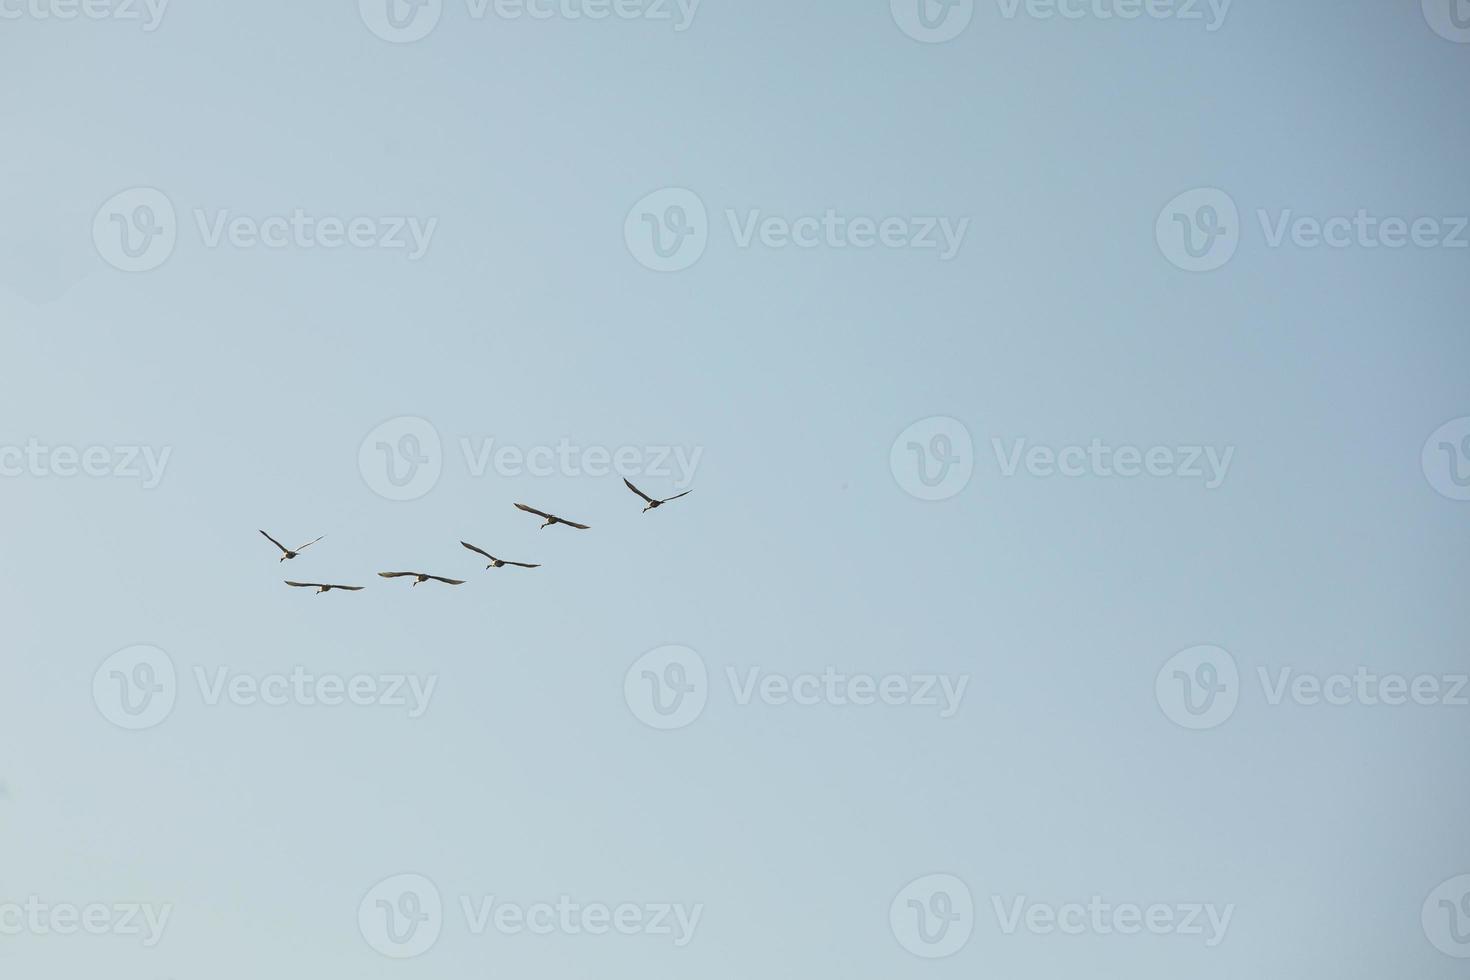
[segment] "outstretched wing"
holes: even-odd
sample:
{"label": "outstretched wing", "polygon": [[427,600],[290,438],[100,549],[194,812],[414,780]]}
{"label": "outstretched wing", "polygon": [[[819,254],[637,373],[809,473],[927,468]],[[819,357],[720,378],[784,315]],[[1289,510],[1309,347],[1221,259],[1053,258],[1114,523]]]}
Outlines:
{"label": "outstretched wing", "polygon": [[439,576],[429,575],[428,578],[445,584],[454,585],[460,585],[464,584],[464,580],[456,580]]}
{"label": "outstretched wing", "polygon": [[361,591],[363,587],[340,585],[331,585],[327,588],[331,589],[351,591]]}
{"label": "outstretched wing", "polygon": [[541,517],[549,520],[553,516],[524,504],[516,502],[515,507],[521,510]]}
{"label": "outstretched wing", "polygon": [[506,564],[524,568],[534,568],[541,567],[540,564],[526,563],[521,562],[507,561]]}
{"label": "outstretched wing", "polygon": [[463,547],[484,557],[492,561],[499,560],[482,549],[463,541],[460,541]]}
{"label": "outstretched wing", "polygon": [[295,549],[298,553],[323,539],[324,535],[319,537],[302,545]]}
{"label": "outstretched wing", "polygon": [[388,578],[407,577],[416,577],[418,573],[412,572],[379,572],[380,577]]}
{"label": "outstretched wing", "polygon": [[692,492],[692,487],[691,490],[687,490],[683,492],[673,496],[665,499],[662,503],[666,503],[670,501],[675,500]]}
{"label": "outstretched wing", "polygon": [[623,481],[629,489],[648,503],[654,503],[653,498],[650,497],[633,484],[625,477]]}
{"label": "outstretched wing", "polygon": [[279,542],[264,531],[260,529],[259,533],[263,535],[268,540],[284,553],[290,554],[289,550]]}
{"label": "outstretched wing", "polygon": [[284,583],[291,587],[312,588],[321,588],[321,583],[308,583],[292,581],[289,580]]}

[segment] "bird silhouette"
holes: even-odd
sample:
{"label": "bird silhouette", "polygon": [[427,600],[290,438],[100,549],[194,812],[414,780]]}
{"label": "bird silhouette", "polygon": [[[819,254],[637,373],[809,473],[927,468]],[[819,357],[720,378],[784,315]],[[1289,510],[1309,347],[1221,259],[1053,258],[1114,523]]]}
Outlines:
{"label": "bird silhouette", "polygon": [[464,580],[458,580],[417,572],[379,572],[380,577],[386,578],[415,577],[411,587],[415,587],[419,584],[431,580],[456,586],[464,584]]}
{"label": "bird silhouette", "polygon": [[650,510],[655,509],[669,502],[692,492],[692,490],[687,490],[670,498],[660,499],[656,499],[649,496],[634,485],[626,478],[624,478],[625,485],[633,492],[644,500],[647,504],[643,511],[645,513]]}
{"label": "bird silhouette", "polygon": [[321,536],[300,546],[293,550],[287,548],[262,529],[258,532],[265,537],[283,553],[279,560],[282,561],[293,559],[302,551],[313,544],[321,540],[325,536]]}
{"label": "bird silhouette", "polygon": [[356,591],[361,591],[364,587],[332,584],[297,582],[289,580],[285,582],[288,586],[300,588],[315,588],[318,594],[326,593],[333,590]]}
{"label": "bird silhouette", "polygon": [[540,564],[535,564],[505,560],[497,558],[484,550],[466,542],[460,541],[463,547],[488,559],[491,563],[485,567],[489,569],[502,567],[509,565],[525,568],[538,568]]}
{"label": "bird silhouette", "polygon": [[544,518],[546,522],[541,525],[541,529],[557,524],[563,524],[578,529],[589,529],[589,526],[570,521],[542,511],[521,503],[515,503],[515,507],[525,512]]}

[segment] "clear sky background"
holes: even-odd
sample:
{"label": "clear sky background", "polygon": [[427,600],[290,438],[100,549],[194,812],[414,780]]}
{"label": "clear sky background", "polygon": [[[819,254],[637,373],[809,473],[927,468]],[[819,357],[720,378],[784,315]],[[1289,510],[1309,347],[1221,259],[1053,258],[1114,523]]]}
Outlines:
{"label": "clear sky background", "polygon": [[[1434,948],[1419,917],[1430,891],[1470,869],[1465,749],[1470,707],[1269,704],[1256,672],[1464,674],[1470,504],[1437,493],[1419,458],[1431,432],[1470,413],[1469,250],[1270,247],[1255,215],[1470,215],[1470,46],[1437,35],[1417,0],[1233,4],[1218,31],[1201,21],[1008,18],[989,0],[950,42],[923,44],[902,32],[887,4],[705,0],[684,32],[666,21],[473,18],[454,0],[427,38],[399,45],[374,36],[353,3],[173,1],[154,32],[124,21],[0,19],[0,317],[4,340],[0,444],[170,449],[162,482],[29,473],[1,478],[0,565],[9,614],[0,708],[0,902],[173,904],[157,947],[123,936],[0,936],[0,973],[37,978],[467,977],[1460,977],[1464,964]],[[702,451],[689,497],[649,515],[614,476],[472,474],[459,440],[519,446],[679,446]],[[565,894],[578,902],[703,903],[695,938],[468,934],[459,896],[529,903]],[[437,218],[429,252],[208,247],[193,211]],[[259,676],[302,666],[315,674],[437,674],[429,709],[205,704],[193,669]],[[968,676],[955,716],[922,706],[739,705],[724,669],[845,673]],[[991,902],[1088,902],[1234,904],[1228,935],[1212,949],[1199,936],[1005,934]],[[724,211],[797,218],[833,209],[847,216],[970,219],[961,250],[739,247]],[[1062,446],[1234,446],[1226,480],[1004,475],[991,441]],[[358,903],[376,882],[404,871],[432,878],[449,908],[440,941],[413,960],[384,958],[358,932]],[[178,212],[178,245],[156,270],[126,274],[105,262],[90,229],[105,200],[140,185],[163,191]],[[708,705],[687,728],[656,732],[629,710],[623,676],[643,653],[671,643],[695,649],[709,669]],[[665,186],[692,189],[709,210],[708,249],[690,269],[650,272],[624,243],[624,220],[638,199]],[[165,650],[180,674],[176,707],[155,728],[123,731],[93,702],[93,676],[109,655],[139,643]],[[1240,208],[1239,248],[1223,269],[1185,273],[1161,252],[1154,223],[1172,197],[1196,187],[1223,189]],[[957,875],[977,906],[972,937],[947,959],[916,959],[889,928],[889,903],[915,877]],[[1239,706],[1218,728],[1187,731],[1155,699],[1155,675],[1177,651],[1218,644],[1240,665]],[[385,500],[359,466],[359,445],[380,423],[403,415],[426,419],[442,438],[442,477],[417,500]],[[974,442],[973,479],[947,500],[916,500],[889,464],[898,433],[933,415],[960,420]],[[376,570],[417,569],[469,579],[460,589],[379,580]],[[485,572],[459,539],[544,568]],[[538,531],[518,499],[594,525]],[[285,577],[369,586],[319,597],[281,585]],[[283,565],[257,528],[288,542],[327,539]],[[683,488],[656,474],[636,481],[660,496]]]}

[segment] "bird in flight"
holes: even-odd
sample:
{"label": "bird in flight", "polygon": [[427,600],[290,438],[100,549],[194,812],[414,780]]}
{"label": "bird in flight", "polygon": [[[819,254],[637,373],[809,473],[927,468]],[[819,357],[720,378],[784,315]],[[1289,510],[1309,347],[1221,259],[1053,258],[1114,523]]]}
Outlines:
{"label": "bird in flight", "polygon": [[329,592],[333,590],[356,591],[361,591],[364,587],[332,584],[297,582],[289,580],[285,582],[288,586],[300,588],[315,588],[318,594]]}
{"label": "bird in flight", "polygon": [[280,550],[283,554],[279,560],[282,561],[293,559],[302,551],[321,540],[325,536],[321,536],[300,546],[293,550],[285,547],[263,530],[258,531]]}
{"label": "bird in flight", "polygon": [[643,511],[645,513],[650,510],[655,509],[669,502],[692,492],[692,490],[687,490],[670,498],[660,499],[651,498],[646,494],[634,485],[626,478],[624,478],[625,485],[633,492],[644,500],[647,504]]}
{"label": "bird in flight", "polygon": [[566,520],[531,507],[521,503],[515,503],[516,508],[528,513],[544,518],[546,522],[541,525],[541,529],[557,524],[563,524],[578,529],[589,529],[589,526]]}
{"label": "bird in flight", "polygon": [[500,559],[481,549],[467,542],[461,541],[463,547],[488,559],[491,564],[487,565],[487,569],[503,567],[509,565],[525,568],[537,568],[541,565]]}
{"label": "bird in flight", "polygon": [[430,580],[456,586],[464,584],[464,580],[457,580],[423,573],[411,572],[379,572],[380,577],[386,578],[415,577],[411,587]]}

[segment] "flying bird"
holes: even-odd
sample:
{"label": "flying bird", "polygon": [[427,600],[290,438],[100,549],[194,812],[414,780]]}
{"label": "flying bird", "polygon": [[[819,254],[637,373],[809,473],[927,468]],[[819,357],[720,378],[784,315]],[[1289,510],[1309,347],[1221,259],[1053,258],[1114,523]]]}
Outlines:
{"label": "flying bird", "polygon": [[364,587],[332,584],[297,582],[289,580],[285,582],[288,586],[302,588],[315,588],[318,594],[326,593],[333,590],[356,591],[361,591]]}
{"label": "flying bird", "polygon": [[465,584],[463,580],[458,580],[417,572],[379,572],[380,577],[386,578],[415,577],[411,587],[415,587],[419,584],[431,580],[454,586]]}
{"label": "flying bird", "polygon": [[525,568],[538,568],[540,564],[535,564],[503,560],[492,555],[480,548],[466,542],[460,541],[463,547],[488,559],[491,564],[487,565],[487,569],[503,567],[509,565]]}
{"label": "flying bird", "polygon": [[647,504],[643,511],[645,513],[650,510],[655,509],[669,502],[692,492],[692,490],[687,490],[670,498],[660,499],[651,498],[646,494],[634,485],[626,478],[624,478],[625,485],[633,492],[644,500]]}
{"label": "flying bird", "polygon": [[521,503],[515,503],[515,507],[525,512],[544,518],[546,522],[541,525],[541,529],[557,524],[563,524],[578,529],[589,529],[589,526],[566,520],[531,507]]}
{"label": "flying bird", "polygon": [[293,559],[302,551],[321,540],[325,536],[321,536],[300,546],[293,550],[287,548],[263,530],[258,531],[284,553],[279,560],[282,561]]}

